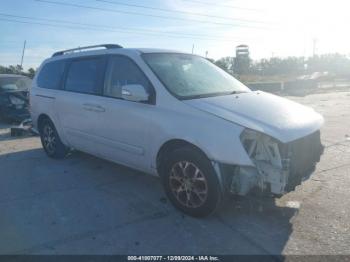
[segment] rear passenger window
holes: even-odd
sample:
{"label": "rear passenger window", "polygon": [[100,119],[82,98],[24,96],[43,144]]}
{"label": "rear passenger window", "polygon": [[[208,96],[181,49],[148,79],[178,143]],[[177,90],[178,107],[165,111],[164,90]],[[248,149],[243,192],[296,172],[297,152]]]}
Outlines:
{"label": "rear passenger window", "polygon": [[104,95],[112,97],[121,98],[121,93],[123,85],[139,84],[145,87],[151,95],[151,88],[150,83],[143,73],[141,71],[134,62],[132,62],[129,58],[121,56],[115,56],[110,59],[109,66],[107,70],[107,73],[105,86],[105,90]]}
{"label": "rear passenger window", "polygon": [[92,58],[72,61],[69,67],[66,79],[65,88],[66,90],[80,93],[95,94],[99,94],[103,84],[104,64],[105,59],[102,56],[97,58]]}
{"label": "rear passenger window", "polygon": [[42,88],[51,89],[60,89],[61,87],[61,82],[65,67],[65,61],[61,60],[59,61],[55,61],[47,63],[44,65],[39,74],[37,82],[38,87]]}

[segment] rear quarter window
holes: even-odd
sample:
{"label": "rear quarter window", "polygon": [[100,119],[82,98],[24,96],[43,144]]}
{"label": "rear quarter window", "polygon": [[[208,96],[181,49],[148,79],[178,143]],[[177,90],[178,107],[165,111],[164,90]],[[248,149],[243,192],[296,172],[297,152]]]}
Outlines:
{"label": "rear quarter window", "polygon": [[61,87],[62,79],[65,68],[66,62],[62,60],[58,61],[55,61],[46,63],[41,70],[38,76],[37,84],[39,88],[54,89],[61,89]]}

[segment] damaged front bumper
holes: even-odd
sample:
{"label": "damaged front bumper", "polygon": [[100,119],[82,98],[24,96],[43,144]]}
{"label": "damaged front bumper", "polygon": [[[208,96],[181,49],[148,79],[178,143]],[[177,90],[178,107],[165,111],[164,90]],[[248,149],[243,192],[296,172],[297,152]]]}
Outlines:
{"label": "damaged front bumper", "polygon": [[18,91],[16,92],[4,92],[0,94],[0,113],[1,117],[9,120],[13,120],[18,122],[22,122],[24,120],[30,118],[29,105],[28,92],[24,91]]}
{"label": "damaged front bumper", "polygon": [[30,114],[28,109],[27,107],[17,108],[13,106],[9,107],[3,107],[1,111],[2,115],[4,118],[18,122],[22,122],[22,121],[27,119],[30,118]]}
{"label": "damaged front bumper", "polygon": [[239,195],[245,195],[254,189],[258,189],[261,192],[270,193],[274,195],[282,195],[288,192],[292,191],[306,179],[308,178],[313,171],[323,152],[323,147],[320,138],[320,132],[317,131],[309,135],[288,143],[282,143],[266,135],[250,130],[245,130],[242,134],[241,139],[245,149],[252,160],[255,166],[236,166],[234,170],[230,185],[230,192]]}

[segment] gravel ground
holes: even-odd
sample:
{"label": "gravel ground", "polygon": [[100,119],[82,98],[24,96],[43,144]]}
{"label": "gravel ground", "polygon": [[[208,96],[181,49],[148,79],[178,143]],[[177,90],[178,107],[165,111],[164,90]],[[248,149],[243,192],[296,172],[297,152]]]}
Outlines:
{"label": "gravel ground", "polygon": [[0,123],[0,254],[214,254],[350,254],[350,92],[339,92],[290,98],[303,104],[311,106],[324,115],[326,123],[322,131],[322,142],[327,147],[314,175],[295,190],[279,199],[232,198],[224,210],[213,216],[203,219],[196,219],[188,217],[175,210],[165,197],[158,179],[124,167],[81,153],[74,153],[67,158],[59,161],[47,158],[42,149],[38,137],[10,138],[8,125]]}

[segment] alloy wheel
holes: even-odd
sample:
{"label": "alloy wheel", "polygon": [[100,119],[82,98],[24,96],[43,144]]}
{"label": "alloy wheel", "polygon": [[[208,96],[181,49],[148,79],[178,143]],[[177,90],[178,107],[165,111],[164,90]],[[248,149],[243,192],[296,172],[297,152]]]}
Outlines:
{"label": "alloy wheel", "polygon": [[45,149],[49,152],[47,153],[52,154],[55,152],[56,148],[56,138],[55,133],[53,129],[50,125],[45,125],[43,129],[43,142]]}
{"label": "alloy wheel", "polygon": [[197,208],[204,204],[208,196],[208,187],[207,180],[200,169],[194,164],[188,161],[181,161],[174,164],[171,170],[171,173],[169,177],[170,188],[172,193],[181,204],[189,208]]}

